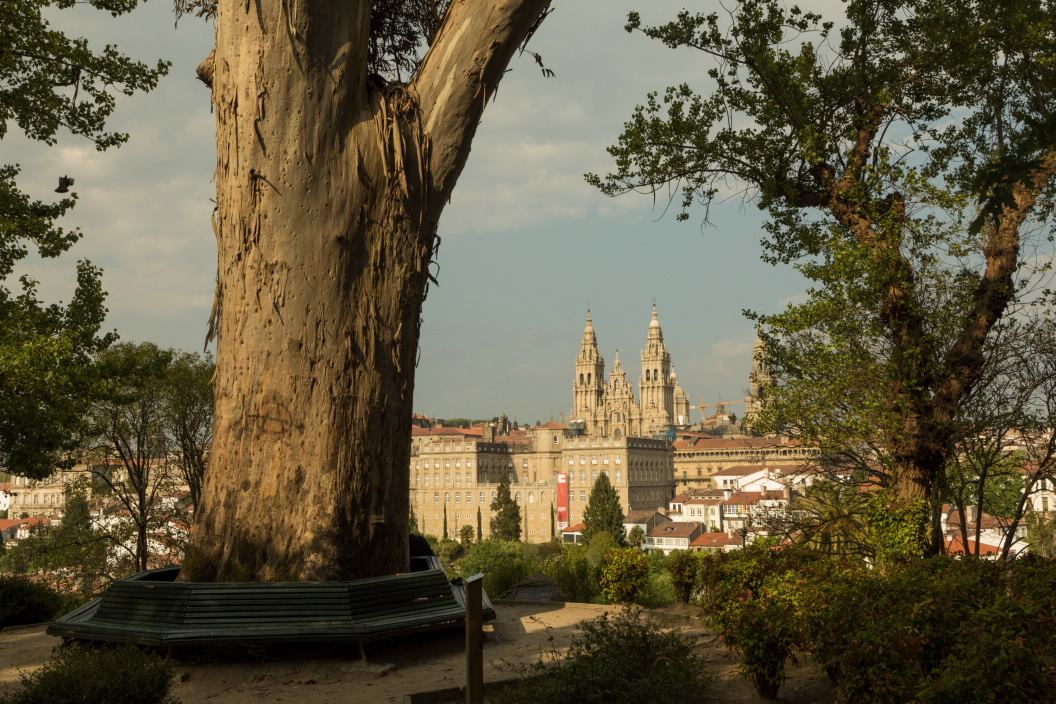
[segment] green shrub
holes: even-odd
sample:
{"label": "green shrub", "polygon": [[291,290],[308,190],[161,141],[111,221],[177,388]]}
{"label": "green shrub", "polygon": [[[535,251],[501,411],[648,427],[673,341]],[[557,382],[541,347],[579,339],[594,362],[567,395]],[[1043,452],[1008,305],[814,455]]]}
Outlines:
{"label": "green shrub", "polygon": [[704,689],[708,682],[702,660],[693,653],[694,641],[679,630],[667,630],[645,617],[639,609],[627,609],[617,615],[604,615],[579,625],[583,631],[564,654],[553,653],[551,657],[534,665],[516,668],[522,678],[518,684],[500,691],[494,699],[499,704],[543,704],[553,702],[574,702],[578,704],[653,704],[665,696],[677,696],[679,701],[688,704],[706,701]]}
{"label": "green shrub", "polygon": [[575,602],[593,603],[601,594],[600,577],[600,567],[591,562],[584,547],[577,545],[567,545],[561,551],[547,559],[543,566],[543,572],[558,586],[568,599]]}
{"label": "green shrub", "polygon": [[502,598],[520,583],[525,577],[538,571],[541,565],[537,555],[539,549],[518,542],[497,540],[489,538],[471,546],[466,556],[459,561],[459,573],[466,577],[479,573],[484,573],[483,588],[491,598]]}
{"label": "green shrub", "polygon": [[1051,584],[1050,569],[1027,561],[998,562],[942,557],[909,561],[885,571],[874,570],[842,575],[821,575],[806,588],[817,607],[803,614],[804,646],[834,679],[838,701],[880,704],[914,701],[934,703],[946,702],[1051,701],[1055,683],[1046,659],[1056,644],[1044,590]]}
{"label": "green shrub", "polygon": [[635,548],[623,548],[611,552],[604,560],[601,571],[601,583],[602,591],[606,598],[615,603],[630,603],[646,589],[649,572],[647,558]]}
{"label": "green shrub", "polygon": [[680,550],[674,552],[668,557],[666,565],[667,570],[670,575],[675,595],[679,603],[687,604],[693,595],[698,581],[700,566],[700,562],[696,554]]}
{"label": "green shrub", "polygon": [[17,625],[37,623],[51,620],[64,611],[68,602],[64,597],[45,585],[34,582],[23,576],[0,576],[0,628]]}
{"label": "green shrub", "polygon": [[728,646],[737,650],[741,656],[741,675],[754,681],[760,696],[769,699],[775,698],[785,675],[784,670],[787,661],[795,661],[795,654],[803,639],[802,613],[813,606],[804,592],[801,573],[808,572],[820,558],[814,553],[799,549],[772,550],[760,545],[753,545],[741,551],[706,555],[702,560],[700,572],[706,608],[712,615],[712,625]]}
{"label": "green shrub", "polygon": [[647,609],[653,609],[673,605],[676,601],[675,590],[670,575],[665,572],[649,573],[644,588],[635,599],[635,603]]}
{"label": "green shrub", "polygon": [[666,569],[668,558],[665,553],[659,550],[655,550],[646,554],[649,571],[652,573],[660,573],[665,571]]}
{"label": "green shrub", "polygon": [[438,556],[449,566],[463,550],[463,545],[458,541],[445,538],[440,540],[434,550]]}
{"label": "green shrub", "polygon": [[22,689],[5,697],[0,697],[1,704],[176,704],[168,695],[174,676],[172,664],[156,655],[147,653],[134,646],[94,647],[72,646],[57,658],[32,674],[21,676]]}

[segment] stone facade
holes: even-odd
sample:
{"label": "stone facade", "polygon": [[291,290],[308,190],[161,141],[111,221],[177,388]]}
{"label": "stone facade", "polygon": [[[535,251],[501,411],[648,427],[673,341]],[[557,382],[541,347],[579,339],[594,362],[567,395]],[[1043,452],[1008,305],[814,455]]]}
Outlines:
{"label": "stone facade", "polygon": [[750,466],[760,468],[775,465],[807,465],[817,462],[820,453],[816,448],[808,447],[797,441],[787,441],[770,437],[715,438],[702,433],[681,433],[679,438],[674,444],[673,470],[677,493],[682,494],[697,489],[720,488],[712,480],[713,475],[733,466]]}
{"label": "stone facade", "polygon": [[544,542],[561,533],[557,518],[559,473],[568,476],[568,524],[580,522],[592,487],[600,472],[606,472],[619,494],[625,512],[663,508],[674,495],[671,478],[672,454],[669,442],[649,438],[584,436],[559,423],[551,422],[523,431],[515,431],[488,441],[471,430],[436,428],[427,431],[418,429],[413,433],[410,484],[411,504],[419,531],[442,538],[445,512],[449,538],[456,538],[460,527],[470,524],[476,532],[478,510],[483,538],[490,534],[491,505],[504,472],[510,476],[511,493],[520,506],[522,518],[522,541]]}

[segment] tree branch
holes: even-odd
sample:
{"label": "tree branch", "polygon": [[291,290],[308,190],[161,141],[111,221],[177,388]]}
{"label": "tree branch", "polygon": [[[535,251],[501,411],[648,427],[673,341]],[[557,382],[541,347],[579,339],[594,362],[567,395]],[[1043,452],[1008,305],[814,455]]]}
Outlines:
{"label": "tree branch", "polygon": [[538,17],[549,7],[551,0],[454,0],[432,46],[423,61],[412,86],[418,94],[424,132],[430,143],[426,166],[430,189],[431,217],[435,217],[449,198],[468,157],[472,140],[487,102],[494,94],[514,53],[528,35]]}

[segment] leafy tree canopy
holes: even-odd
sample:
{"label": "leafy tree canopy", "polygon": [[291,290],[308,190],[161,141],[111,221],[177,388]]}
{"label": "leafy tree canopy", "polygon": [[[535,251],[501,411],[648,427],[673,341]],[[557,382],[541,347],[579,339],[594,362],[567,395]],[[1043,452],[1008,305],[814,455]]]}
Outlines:
{"label": "leafy tree canopy", "polygon": [[[53,258],[68,250],[82,236],[78,230],[66,230],[57,223],[74,205],[76,193],[54,202],[38,201],[20,189],[15,179],[21,171],[18,164],[0,164],[0,462],[17,474],[37,478],[48,476],[77,444],[76,432],[88,402],[86,394],[92,386],[92,355],[112,342],[115,336],[98,334],[106,312],[99,270],[86,261],[78,263],[77,285],[68,305],[46,304],[39,299],[36,282],[24,275],[15,283],[17,264],[28,256],[32,246],[41,257]],[[122,56],[113,45],[96,51],[83,39],[71,38],[49,27],[43,13],[74,7],[71,0],[13,0],[0,3],[0,140],[14,127],[31,139],[54,145],[61,130],[91,140],[100,151],[125,142],[126,134],[107,131],[105,123],[116,105],[115,90],[127,95],[153,89],[170,64],[160,61],[153,67]],[[130,12],[138,0],[92,0],[89,5],[116,16]]]}
{"label": "leafy tree canopy", "polygon": [[763,388],[764,411],[752,420],[754,429],[792,432],[878,476],[899,500],[927,499],[944,471],[954,444],[959,408],[985,372],[986,361],[1010,313],[1045,298],[1031,294],[1049,265],[1053,196],[1056,185],[1056,2],[1029,0],[996,6],[976,0],[849,0],[838,23],[775,0],[742,0],[728,12],[706,14],[684,11],[670,23],[649,27],[633,12],[626,26],[674,48],[699,50],[714,60],[701,93],[687,82],[652,95],[634,112],[612,153],[616,166],[610,175],[587,177],[607,194],[669,192],[685,220],[698,202],[705,207],[737,190],[767,213],[764,260],[793,265],[814,283],[805,300],[776,315],[756,314],[775,385]]}

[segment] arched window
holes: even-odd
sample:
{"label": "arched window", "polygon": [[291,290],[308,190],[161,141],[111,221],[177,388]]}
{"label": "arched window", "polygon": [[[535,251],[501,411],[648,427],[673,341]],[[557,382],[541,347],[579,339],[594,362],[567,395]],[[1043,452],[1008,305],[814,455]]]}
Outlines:
{"label": "arched window", "polygon": [[615,428],[614,435],[616,437],[621,437],[622,433],[620,429],[618,427],[616,430]]}
{"label": "arched window", "polygon": [[444,503],[449,505],[450,501],[450,493],[445,492],[444,497]]}
{"label": "arched window", "polygon": [[587,378],[587,383],[588,385],[591,384],[592,378],[591,372],[590,374],[588,371]]}
{"label": "arched window", "polygon": [[660,378],[658,372],[658,370],[654,369],[653,372],[653,377],[654,381],[659,380]]}
{"label": "arched window", "polygon": [[622,414],[619,412],[615,412],[613,416],[613,422],[619,423],[622,419]]}
{"label": "arched window", "polygon": [[584,377],[582,373],[579,376],[579,384],[582,385],[584,384]]}
{"label": "arched window", "polygon": [[515,496],[515,502],[519,505],[522,501],[522,496],[520,492],[517,492]]}
{"label": "arched window", "polygon": [[646,369],[645,372],[645,380],[648,381],[650,380],[650,370]]}

